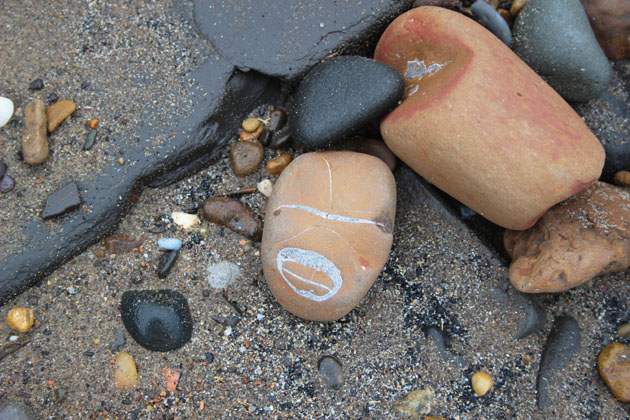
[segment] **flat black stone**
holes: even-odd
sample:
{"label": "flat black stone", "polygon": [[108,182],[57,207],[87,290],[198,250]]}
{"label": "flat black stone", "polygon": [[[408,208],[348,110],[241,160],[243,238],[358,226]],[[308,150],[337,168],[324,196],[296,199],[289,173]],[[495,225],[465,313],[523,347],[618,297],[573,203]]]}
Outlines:
{"label": "flat black stone", "polygon": [[30,82],[29,86],[29,90],[39,90],[43,89],[44,85],[44,84],[41,78],[39,78]]}
{"label": "flat black stone", "polygon": [[159,260],[157,272],[157,276],[162,279],[167,277],[171,270],[174,266],[179,255],[179,251],[175,250],[165,252],[161,255]]}
{"label": "flat black stone", "polygon": [[306,76],[292,95],[288,115],[294,141],[299,145],[309,148],[323,147],[343,139],[368,123],[394,108],[402,96],[404,89],[404,81],[398,72],[389,66],[371,59],[355,56],[342,56],[330,59],[314,67]]}
{"label": "flat black stone", "polygon": [[127,291],[122,296],[120,309],[123,323],[128,332],[137,343],[150,350],[164,352],[177,349],[185,345],[190,339],[192,335],[192,319],[186,298],[177,291],[163,289],[161,290]]}
{"label": "flat black stone", "polygon": [[81,204],[81,199],[79,193],[77,184],[74,182],[70,182],[57,191],[48,196],[43,210],[40,216],[44,219],[52,218],[63,214],[77,207]]}

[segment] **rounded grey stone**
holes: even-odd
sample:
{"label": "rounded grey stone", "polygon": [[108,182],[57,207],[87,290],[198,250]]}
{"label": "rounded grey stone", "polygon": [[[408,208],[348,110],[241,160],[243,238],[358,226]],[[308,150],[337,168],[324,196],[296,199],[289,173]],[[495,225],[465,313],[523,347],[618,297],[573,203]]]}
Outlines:
{"label": "rounded grey stone", "polygon": [[210,286],[216,289],[224,289],[233,283],[240,276],[240,269],[234,264],[230,262],[224,261],[208,267],[208,276],[207,278]]}

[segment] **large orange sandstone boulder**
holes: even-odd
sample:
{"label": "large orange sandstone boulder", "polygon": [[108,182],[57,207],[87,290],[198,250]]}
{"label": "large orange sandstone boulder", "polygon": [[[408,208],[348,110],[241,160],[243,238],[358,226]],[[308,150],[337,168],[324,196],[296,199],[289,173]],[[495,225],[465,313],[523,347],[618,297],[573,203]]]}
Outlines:
{"label": "large orange sandstone boulder", "polygon": [[389,148],[402,160],[433,184],[495,223],[511,229],[519,230],[529,228],[551,206],[586,188],[598,179],[604,162],[604,151],[600,143],[570,106],[531,69],[490,32],[472,20],[459,13],[436,7],[419,7],[399,16],[382,35],[375,52],[376,59],[392,66],[403,75],[406,87],[403,102],[381,122],[381,133]]}
{"label": "large orange sandstone boulder", "polygon": [[303,154],[292,162],[280,175],[267,205],[261,250],[264,274],[270,289],[283,308],[301,318],[318,321],[332,321],[341,318],[353,309],[365,295],[380,273],[388,257],[392,242],[396,200],[395,180],[389,168],[378,158],[360,153],[341,151]]}

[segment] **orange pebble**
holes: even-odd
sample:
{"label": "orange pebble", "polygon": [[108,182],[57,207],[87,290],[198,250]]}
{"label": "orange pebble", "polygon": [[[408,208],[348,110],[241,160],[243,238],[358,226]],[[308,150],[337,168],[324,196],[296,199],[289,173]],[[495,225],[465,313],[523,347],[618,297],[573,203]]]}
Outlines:
{"label": "orange pebble", "polygon": [[273,175],[277,175],[281,173],[284,169],[292,160],[292,156],[289,154],[285,154],[272,159],[266,164],[266,169],[269,174]]}
{"label": "orange pebble", "polygon": [[88,122],[88,126],[90,129],[94,129],[98,126],[99,122],[99,120],[97,119],[93,119]]}
{"label": "orange pebble", "polygon": [[239,137],[241,141],[247,141],[256,140],[260,137],[263,132],[265,128],[264,125],[260,125],[256,130],[252,132],[242,131],[241,132]]}

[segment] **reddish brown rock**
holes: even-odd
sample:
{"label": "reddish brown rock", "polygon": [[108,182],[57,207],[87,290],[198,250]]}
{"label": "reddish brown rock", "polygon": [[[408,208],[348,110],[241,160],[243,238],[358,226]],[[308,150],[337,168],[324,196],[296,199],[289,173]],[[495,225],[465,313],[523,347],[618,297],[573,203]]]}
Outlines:
{"label": "reddish brown rock", "polygon": [[43,163],[48,157],[49,149],[46,125],[46,116],[44,102],[36,98],[28,104],[24,110],[24,130],[22,136],[22,154],[25,162],[31,165],[35,165]]}
{"label": "reddish brown rock", "polygon": [[604,348],[598,357],[597,363],[599,372],[604,381],[616,398],[623,402],[630,402],[630,347],[624,345],[620,343],[612,343]]}
{"label": "reddish brown rock", "polygon": [[587,14],[596,37],[607,57],[614,60],[626,58],[630,58],[630,1],[626,0],[581,0]]}
{"label": "reddish brown rock", "polygon": [[[375,52],[375,58],[395,68],[404,76],[406,92],[404,101],[381,122],[381,133],[386,143],[397,156],[429,181],[493,222],[511,229],[525,229],[533,225],[548,208],[589,186],[599,177],[604,161],[604,151],[600,143],[570,106],[532,70],[493,35],[474,21],[456,12],[436,7],[419,7],[399,16],[382,35]],[[501,68],[500,72],[490,71],[494,68]]]}
{"label": "reddish brown rock", "polygon": [[122,254],[130,252],[135,249],[139,248],[142,244],[144,242],[144,238],[140,238],[136,239],[123,234],[117,234],[107,237],[104,241],[105,247],[109,254]]}
{"label": "reddish brown rock", "polygon": [[260,221],[256,215],[246,206],[237,199],[222,197],[215,197],[203,201],[199,207],[202,217],[211,222],[227,227],[237,233],[253,240],[259,240],[262,232]]}
{"label": "reddish brown rock", "polygon": [[296,158],[281,174],[268,201],[261,249],[264,274],[270,289],[283,308],[301,318],[319,321],[332,321],[341,318],[353,309],[365,295],[380,273],[387,259],[391,246],[396,200],[395,182],[390,170],[382,161],[369,155],[344,151],[335,152],[307,153]]}
{"label": "reddish brown rock", "polygon": [[582,284],[595,276],[622,271],[630,266],[630,192],[599,181],[587,190],[549,210],[533,227],[525,231],[506,230],[504,241],[505,246],[512,259],[509,271],[509,278],[514,287],[524,292],[533,293],[560,292]]}
{"label": "reddish brown rock", "polygon": [[267,172],[272,175],[277,175],[281,173],[287,166],[292,160],[292,156],[286,153],[272,159],[267,163],[266,168]]}

